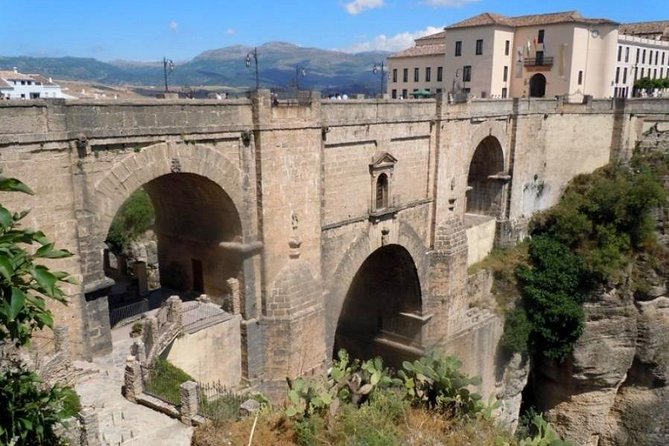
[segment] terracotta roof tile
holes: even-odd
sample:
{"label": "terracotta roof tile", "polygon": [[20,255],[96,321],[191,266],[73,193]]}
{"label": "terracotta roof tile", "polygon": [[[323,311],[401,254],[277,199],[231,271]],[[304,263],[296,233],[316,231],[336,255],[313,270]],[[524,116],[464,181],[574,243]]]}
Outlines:
{"label": "terracotta roof tile", "polygon": [[669,21],[653,21],[649,22],[644,22],[621,24],[618,31],[622,34],[631,35],[641,35],[641,36],[654,34],[659,35],[663,34],[669,36]]}
{"label": "terracotta roof tile", "polygon": [[11,85],[6,81],[4,79],[0,78],[0,88],[4,88],[4,89],[8,88],[13,89],[12,85]]}
{"label": "terracotta roof tile", "polygon": [[491,13],[484,13],[449,26],[445,29],[452,29],[481,26],[496,25],[516,27],[536,26],[563,23],[607,24],[615,24],[617,23],[607,19],[593,18],[585,18],[577,11],[562,12],[509,17]]}
{"label": "terracotta roof tile", "polygon": [[0,78],[8,80],[33,80],[31,76],[13,71],[14,70],[6,70],[4,71],[0,70]]}
{"label": "terracotta roof tile", "polygon": [[423,56],[444,55],[446,51],[446,47],[445,43],[441,44],[427,45],[425,44],[416,46],[395,54],[389,57],[389,59],[397,58],[410,57]]}
{"label": "terracotta roof tile", "polygon": [[416,45],[427,44],[433,44],[433,41],[443,41],[445,38],[446,34],[445,30],[437,33],[429,35],[416,39],[415,38],[415,43]]}

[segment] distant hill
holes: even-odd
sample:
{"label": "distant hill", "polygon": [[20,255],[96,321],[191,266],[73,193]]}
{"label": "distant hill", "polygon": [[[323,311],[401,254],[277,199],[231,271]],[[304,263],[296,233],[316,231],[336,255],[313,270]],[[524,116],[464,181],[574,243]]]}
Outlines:
{"label": "distant hill", "polygon": [[[354,54],[299,46],[283,42],[270,42],[258,47],[259,75],[261,87],[280,89],[294,88],[297,66],[306,70],[306,76],[299,79],[301,88],[344,93],[377,92],[380,87],[380,75],[371,73],[373,64],[383,61],[391,53],[383,52],[366,52]],[[0,69],[9,69],[16,67],[22,72],[43,74],[58,79],[84,81],[114,85],[149,85],[160,86],[164,83],[162,62],[143,63],[126,61],[102,62],[92,58],[62,57],[58,58],[38,57],[0,57]],[[255,77],[253,66],[249,69],[245,65],[245,57],[254,48],[241,45],[206,51],[187,62],[177,63],[169,81],[174,87],[218,85],[233,88],[251,88],[255,86]]]}

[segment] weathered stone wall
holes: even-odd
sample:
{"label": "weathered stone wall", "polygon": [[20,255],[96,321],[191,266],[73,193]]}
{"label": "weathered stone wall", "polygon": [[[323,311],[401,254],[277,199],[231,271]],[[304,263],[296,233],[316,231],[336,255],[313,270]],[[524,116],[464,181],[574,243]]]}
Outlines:
{"label": "weathered stone wall", "polygon": [[[251,100],[99,102],[30,101],[0,104],[0,162],[6,174],[23,179],[35,189],[35,197],[3,194],[3,203],[12,209],[33,208],[25,224],[39,227],[76,256],[52,264],[82,278],[82,286],[67,287],[72,300],[68,307],[55,306],[57,323],[69,326],[75,356],[88,356],[108,349],[108,341],[90,342],[104,323],[105,292],[111,282],[103,276],[102,244],[117,209],[134,190],[159,178],[179,178],[180,189],[192,191],[177,200],[163,187],[152,194],[170,217],[162,222],[164,252],[175,258],[198,251],[208,263],[221,264],[214,241],[199,234],[213,234],[209,221],[229,221],[220,216],[236,214],[239,227],[221,248],[236,259],[235,268],[205,268],[204,279],[216,293],[227,291],[226,279],[233,277],[240,281],[241,326],[243,377],[279,382],[284,376],[318,369],[330,357],[335,327],[346,293],[359,267],[376,249],[389,244],[401,245],[411,255],[419,280],[425,324],[421,335],[424,346],[450,346],[474,358],[490,355],[498,327],[496,322],[481,324],[468,313],[472,302],[466,291],[467,241],[464,224],[469,166],[477,146],[487,137],[495,138],[502,152],[503,168],[495,180],[502,185],[495,211],[498,244],[509,243],[521,237],[530,214],[552,205],[573,175],[597,168],[613,158],[626,157],[654,118],[667,116],[666,100],[595,101],[574,105],[555,100],[509,100],[448,104],[445,99],[394,101],[320,101],[316,96],[301,104],[272,104],[268,92],[262,92]],[[380,152],[391,155],[388,208],[376,213],[371,162]],[[200,207],[200,201],[218,202],[200,186],[208,182],[230,200],[227,206]],[[181,228],[189,228],[196,237],[185,237]],[[203,181],[187,181],[190,175]]]}

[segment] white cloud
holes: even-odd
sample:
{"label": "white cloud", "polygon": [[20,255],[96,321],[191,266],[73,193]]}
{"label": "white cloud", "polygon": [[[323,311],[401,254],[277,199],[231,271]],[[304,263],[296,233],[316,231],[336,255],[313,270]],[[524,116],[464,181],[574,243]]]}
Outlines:
{"label": "white cloud", "polygon": [[235,35],[237,32],[237,30],[232,28],[228,28],[225,32],[225,34],[230,35]]}
{"label": "white cloud", "polygon": [[378,8],[384,6],[384,0],[354,0],[346,4],[345,3],[345,8],[350,15],[356,15],[366,10]]}
{"label": "white cloud", "polygon": [[366,51],[381,50],[394,52],[403,50],[413,46],[415,39],[428,35],[438,33],[444,28],[429,26],[425,29],[414,32],[404,32],[389,36],[382,34],[375,37],[371,40],[355,44],[344,50],[347,52],[356,53]]}
{"label": "white cloud", "polygon": [[175,32],[178,30],[179,25],[176,21],[172,20],[173,21],[170,21],[169,25],[168,25],[170,29],[171,30]]}
{"label": "white cloud", "polygon": [[430,6],[437,7],[461,7],[467,4],[477,2],[481,0],[424,0],[424,3]]}

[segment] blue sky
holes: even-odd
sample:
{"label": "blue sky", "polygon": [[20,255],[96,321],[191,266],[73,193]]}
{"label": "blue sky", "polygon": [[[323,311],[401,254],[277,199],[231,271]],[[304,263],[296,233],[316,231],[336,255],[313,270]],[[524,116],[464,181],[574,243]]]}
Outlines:
{"label": "blue sky", "polygon": [[587,17],[604,17],[623,22],[669,19],[669,11],[664,0],[580,0],[313,0],[180,0],[33,0],[27,3],[10,0],[0,0],[4,20],[0,28],[0,56],[72,56],[93,57],[106,61],[120,59],[141,61],[160,60],[164,55],[177,61],[190,59],[203,51],[236,44],[257,45],[270,41],[286,41],[306,46],[353,51],[376,49],[396,51],[410,46],[413,38],[479,13],[487,11],[510,15],[519,15],[577,9]]}

